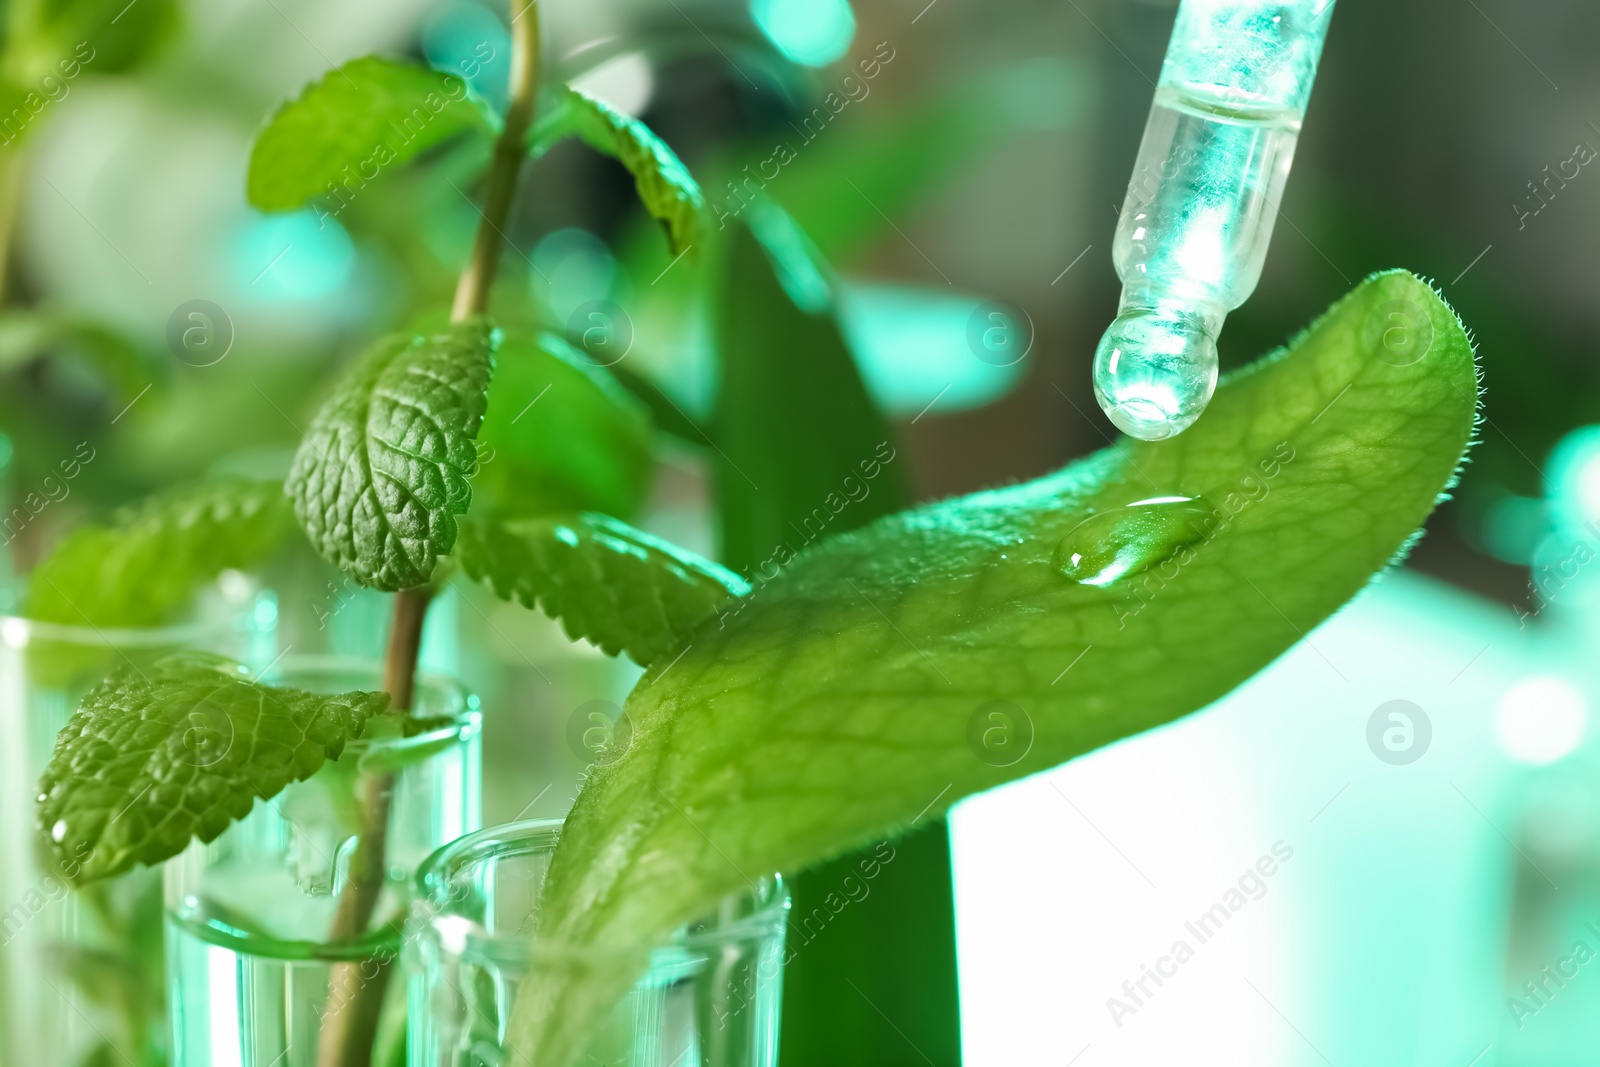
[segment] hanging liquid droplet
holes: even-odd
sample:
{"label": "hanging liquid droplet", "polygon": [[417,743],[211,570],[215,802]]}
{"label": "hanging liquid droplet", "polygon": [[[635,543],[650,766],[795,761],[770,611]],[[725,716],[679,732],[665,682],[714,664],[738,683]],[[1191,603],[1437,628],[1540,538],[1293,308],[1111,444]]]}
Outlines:
{"label": "hanging liquid droplet", "polygon": [[1215,340],[1221,316],[1171,308],[1123,310],[1107,330],[1096,351],[1093,384],[1097,401],[1110,419],[1120,430],[1140,440],[1159,441],[1179,434],[1198,419],[1214,392],[1218,375],[1218,358]]}
{"label": "hanging liquid droplet", "polygon": [[1201,497],[1159,496],[1091,515],[1068,532],[1058,543],[1053,560],[1056,570],[1077,583],[1103,588],[1122,578],[1134,575],[1168,560],[1184,548],[1203,539],[1215,509]]}

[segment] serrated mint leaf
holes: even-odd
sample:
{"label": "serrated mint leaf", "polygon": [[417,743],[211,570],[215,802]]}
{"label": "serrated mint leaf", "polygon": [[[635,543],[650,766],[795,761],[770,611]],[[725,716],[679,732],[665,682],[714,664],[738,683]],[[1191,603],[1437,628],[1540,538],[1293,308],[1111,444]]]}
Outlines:
{"label": "serrated mint leaf", "polygon": [[547,333],[536,339],[508,336],[500,347],[486,415],[479,438],[480,468],[472,483],[478,508],[501,515],[535,515],[577,511],[597,511],[625,517],[632,515],[646,495],[654,469],[651,423],[647,410],[609,374],[561,339]]}
{"label": "serrated mint leaf", "polygon": [[570,637],[585,639],[612,655],[624,652],[638,664],[647,665],[682,646],[687,635],[749,593],[749,585],[737,575],[712,562],[608,516],[589,513],[533,519],[464,522],[457,557],[467,575],[490,586],[498,595],[559,620]]}
{"label": "serrated mint leaf", "polygon": [[212,654],[180,651],[142,667],[126,666],[88,694],[61,733],[40,783],[39,826],[74,882],[83,883],[115,875],[137,864],[153,865],[181,852],[191,840],[210,841],[248,813],[257,798],[270,799],[290,783],[307,779],[362,732],[369,718],[388,708],[387,694],[360,692],[326,695],[253,683],[242,666]]}
{"label": "serrated mint leaf", "polygon": [[[569,86],[560,105],[566,110],[554,127],[563,132],[569,129],[596,150],[618,159],[634,178],[638,197],[647,211],[661,223],[674,256],[692,247],[706,200],[688,170],[668,146],[644,124],[616,110],[606,103]],[[532,133],[537,138],[544,132],[537,126]]]}
{"label": "serrated mint leaf", "polygon": [[230,480],[198,484],[162,493],[118,512],[108,525],[82,525],[67,535],[30,574],[22,611],[29,618],[72,625],[117,628],[152,627],[178,621],[200,588],[228,569],[250,569],[276,550],[293,529],[293,515],[279,482]]}
{"label": "serrated mint leaf", "polygon": [[[568,817],[540,905],[539,937],[568,945],[652,943],[762,872],[798,870],[941,813],[959,798],[1042,769],[1201,708],[1249,678],[1358,592],[1408,544],[1453,477],[1472,434],[1478,393],[1471,345],[1453,312],[1418,278],[1396,271],[1367,280],[1282,352],[1225,379],[1203,419],[1175,440],[1123,442],[1042,479],[915,509],[819,544],[758,590],[727,627],[703,626],[671,669],[648,672],[625,706],[634,728],[630,749],[591,778]],[[599,983],[527,984],[515,1010],[510,1040],[517,1063],[568,1063],[586,1023],[627,987]],[[1204,501],[1185,541],[1157,504],[1130,505],[1176,495]],[[1023,746],[990,748],[988,730],[997,707]]]}
{"label": "serrated mint leaf", "polygon": [[366,585],[388,591],[420,586],[430,579],[438,557],[449,553],[456,540],[456,516],[466,513],[472,497],[469,482],[476,465],[475,440],[483,420],[499,334],[481,318],[427,337],[394,333],[374,343],[345,375],[311,424],[299,448],[285,487],[303,529],[318,552]]}
{"label": "serrated mint leaf", "polygon": [[256,138],[249,163],[247,193],[250,204],[267,211],[292,211],[319,197],[334,205],[345,202],[386,170],[408,161],[420,152],[464,131],[490,132],[490,122],[461,78],[383,56],[368,56],[347,62],[306,87],[299,97],[282,105]]}

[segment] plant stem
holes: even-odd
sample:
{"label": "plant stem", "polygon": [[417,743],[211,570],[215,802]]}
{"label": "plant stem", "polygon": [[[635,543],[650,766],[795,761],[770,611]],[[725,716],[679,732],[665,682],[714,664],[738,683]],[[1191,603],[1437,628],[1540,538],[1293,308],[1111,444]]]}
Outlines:
{"label": "plant stem", "polygon": [[[386,842],[395,782],[393,773],[376,773],[362,782],[361,822],[345,885],[340,894],[329,940],[334,942],[358,938],[367,931],[386,880]],[[364,1067],[369,1064],[390,971],[390,960],[380,960],[373,975],[362,974],[363,963],[337,963],[330,970],[330,998],[319,1037],[318,1064],[322,1067]],[[396,595],[384,666],[384,686],[391,698],[391,713],[404,714],[412,706],[423,623],[433,591],[427,587],[399,591]]]}
{"label": "plant stem", "polygon": [[[385,881],[384,857],[394,781],[392,774],[375,774],[364,780],[362,801],[363,821],[358,838],[358,847],[351,859],[346,886],[341,895],[329,939],[339,940],[357,937],[366,931]],[[384,668],[384,685],[391,698],[391,713],[404,714],[412,705],[422,628],[432,591],[426,587],[401,591],[396,594]]]}
{"label": "plant stem", "polygon": [[398,711],[410,710],[414,697],[415,675],[425,614],[433,594],[427,586],[399,591],[395,596],[392,621],[386,653],[384,672],[384,688],[391,698],[391,707]]}
{"label": "plant stem", "polygon": [[[481,221],[471,256],[460,277],[452,309],[452,322],[460,322],[485,312],[499,264],[506,224],[526,153],[526,133],[536,110],[540,39],[536,5],[512,0],[510,100],[487,175]],[[379,774],[366,780],[362,799],[363,823],[330,935],[332,942],[357,937],[366,932],[385,880],[386,839],[394,782],[392,774]],[[358,964],[342,963],[332,967],[331,990],[350,989],[350,999],[325,1016],[318,1047],[318,1067],[366,1067],[370,1062],[391,961],[383,959],[375,976],[363,979]],[[395,713],[409,710],[412,703],[423,622],[433,591],[425,587],[396,593],[384,667],[384,685]]]}
{"label": "plant stem", "polygon": [[502,245],[506,239],[503,232],[514,197],[521,167],[527,155],[526,135],[536,110],[540,43],[537,3],[528,3],[519,13],[517,2],[512,0],[512,48],[509,99],[502,131],[496,142],[486,181],[480,224],[471,256],[460,278],[452,310],[452,321],[462,321],[487,311],[490,291],[498,268]]}

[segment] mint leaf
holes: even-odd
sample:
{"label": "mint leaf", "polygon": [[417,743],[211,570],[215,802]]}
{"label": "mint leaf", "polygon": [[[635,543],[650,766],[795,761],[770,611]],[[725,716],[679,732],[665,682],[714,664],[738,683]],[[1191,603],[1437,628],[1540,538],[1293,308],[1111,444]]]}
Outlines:
{"label": "mint leaf", "polygon": [[[1170,442],[1123,442],[1040,480],[918,508],[816,546],[756,593],[726,628],[702,627],[671,670],[650,672],[628,700],[634,743],[590,780],[567,820],[540,904],[540,937],[565,944],[649,944],[764,871],[803,869],[842,851],[905,830],[967,795],[1051,766],[1203,707],[1250,677],[1353,596],[1406,546],[1452,479],[1473,431],[1477,392],[1471,344],[1453,313],[1418,279],[1399,271],[1367,280],[1281,353],[1228,377],[1196,426]],[[1107,558],[1106,541],[1077,526],[1141,500],[1178,494],[1210,500],[1201,531],[1142,560],[1159,566],[1096,586],[1064,577],[1075,553]],[[627,986],[568,983],[527,985],[513,1015],[516,1062],[568,1063],[589,1020]],[[979,743],[995,700],[1032,744],[1012,754]],[[1149,528],[1130,523],[1125,542],[1140,552]]]}
{"label": "mint leaf", "polygon": [[650,418],[646,409],[620,386],[606,369],[598,367],[561,339],[547,334],[535,340],[508,336],[500,348],[487,412],[480,435],[480,469],[471,482],[481,509],[503,515],[535,515],[588,510],[623,516],[632,515],[646,495],[654,469]]}
{"label": "mint leaf", "polygon": [[731,571],[606,515],[585,514],[504,521],[464,522],[457,555],[467,575],[490,586],[498,595],[560,620],[569,637],[588,640],[612,655],[624,652],[638,664],[647,665],[682,646],[687,634],[749,592],[749,586]]}
{"label": "mint leaf", "polygon": [[890,434],[869,396],[835,318],[832,276],[793,221],[771,202],[753,203],[732,235],[715,326],[719,368],[714,469],[723,556],[735,568],[756,567],[769,560],[780,565],[823,533],[836,533],[888,513],[910,499]]}
{"label": "mint leaf", "polygon": [[661,223],[674,256],[693,246],[705,200],[696,182],[672,150],[642,123],[619,112],[606,103],[568,86],[560,106],[564,111],[553,124],[548,121],[532,130],[535,153],[555,134],[570,130],[596,150],[615,158],[634,176],[637,194],[646,210]]}
{"label": "mint leaf", "polygon": [[246,191],[250,204],[267,211],[293,211],[319,196],[334,204],[355,195],[385,170],[406,162],[422,151],[465,131],[490,132],[491,124],[461,78],[377,55],[349,61],[306,87],[299,97],[280,106],[257,137],[250,158]]}
{"label": "mint leaf", "polygon": [[153,865],[179,853],[194,839],[208,843],[249,812],[256,798],[270,799],[290,783],[311,777],[328,759],[338,759],[346,742],[360,735],[369,718],[388,708],[387,694],[358,692],[330,695],[254,684],[242,666],[218,656],[190,651],[170,654],[142,668],[126,667],[87,694],[60,734],[40,783],[39,825],[66,871],[80,884],[118,874],[138,864]]}
{"label": "mint leaf", "polygon": [[456,541],[456,516],[466,513],[471,500],[470,478],[476,465],[474,441],[482,424],[499,335],[482,319],[450,327],[430,337],[394,333],[378,341],[357,360],[313,421],[297,453],[285,487],[302,526],[316,550],[364,584],[390,592],[427,583],[439,557],[448,553]]}
{"label": "mint leaf", "polygon": [[291,510],[278,482],[231,480],[194,485],[162,493],[117,513],[109,525],[84,525],[69,533],[31,573],[21,612],[29,618],[72,625],[129,628],[157,626],[177,621],[202,587],[227,569],[249,569],[276,550],[293,527]]}

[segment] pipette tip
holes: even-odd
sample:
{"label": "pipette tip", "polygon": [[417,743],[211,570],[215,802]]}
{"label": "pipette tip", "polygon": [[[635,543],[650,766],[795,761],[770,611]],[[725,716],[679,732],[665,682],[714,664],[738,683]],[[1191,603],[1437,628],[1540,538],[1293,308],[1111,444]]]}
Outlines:
{"label": "pipette tip", "polygon": [[1166,439],[1184,431],[1200,417],[1216,386],[1218,362],[1215,333],[1207,314],[1174,306],[1124,308],[1102,337],[1096,352],[1093,377],[1095,397],[1111,421],[1131,437],[1152,441]]}

